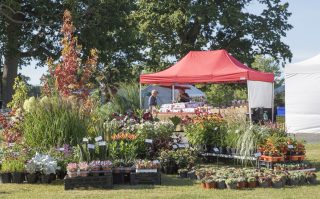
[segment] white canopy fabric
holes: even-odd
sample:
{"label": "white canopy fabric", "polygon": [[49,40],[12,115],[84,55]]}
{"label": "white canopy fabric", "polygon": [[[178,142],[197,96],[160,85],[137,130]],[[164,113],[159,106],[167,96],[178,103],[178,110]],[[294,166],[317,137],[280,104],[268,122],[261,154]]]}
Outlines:
{"label": "white canopy fabric", "polygon": [[[157,99],[158,105],[167,104],[172,103],[172,91],[171,87],[164,87],[157,85],[148,85],[148,86],[142,89],[142,93],[143,104],[143,108],[146,109],[148,108],[148,99],[151,94],[152,89],[153,90],[157,90],[159,92],[158,95]],[[205,97],[205,95],[202,91],[191,85],[179,85],[178,86],[188,87],[189,88],[184,91],[192,98],[199,97]],[[178,89],[175,89],[175,98],[176,100],[179,93]]]}
{"label": "white canopy fabric", "polygon": [[256,81],[252,81],[248,80],[247,84],[248,88],[248,99],[250,106],[250,108],[261,108],[259,107],[268,108],[273,108],[273,83],[267,82]]}
{"label": "white canopy fabric", "polygon": [[298,63],[290,64],[285,67],[285,112],[286,128],[289,133],[320,133],[320,53],[319,55],[304,61]]}

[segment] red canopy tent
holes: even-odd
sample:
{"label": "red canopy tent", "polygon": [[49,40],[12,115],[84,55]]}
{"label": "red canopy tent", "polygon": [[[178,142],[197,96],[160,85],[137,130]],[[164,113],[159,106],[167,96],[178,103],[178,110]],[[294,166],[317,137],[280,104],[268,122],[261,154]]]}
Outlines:
{"label": "red canopy tent", "polygon": [[163,84],[186,83],[202,83],[237,82],[246,82],[246,80],[260,81],[267,82],[274,82],[274,75],[271,73],[267,73],[256,71],[241,63],[236,59],[224,50],[216,50],[214,51],[191,51],[184,57],[174,65],[167,69],[160,72],[149,74],[144,74],[140,76],[140,83],[145,84]]}
{"label": "red canopy tent", "polygon": [[[263,94],[264,93],[258,90],[262,88],[266,88],[266,85],[261,85],[261,82],[269,83],[272,87],[272,111],[273,109],[273,89],[274,73],[267,73],[254,70],[243,64],[236,59],[224,50],[215,50],[213,51],[191,51],[184,57],[174,65],[167,69],[156,73],[148,74],[142,74],[140,77],[140,84],[159,84],[172,85],[173,89],[175,84],[196,83],[222,83],[237,82],[248,83],[249,111],[251,117],[250,98],[256,98],[258,94],[261,100]],[[253,92],[249,96],[249,81],[250,83],[250,87]],[[250,82],[257,82],[257,84],[253,84]]]}

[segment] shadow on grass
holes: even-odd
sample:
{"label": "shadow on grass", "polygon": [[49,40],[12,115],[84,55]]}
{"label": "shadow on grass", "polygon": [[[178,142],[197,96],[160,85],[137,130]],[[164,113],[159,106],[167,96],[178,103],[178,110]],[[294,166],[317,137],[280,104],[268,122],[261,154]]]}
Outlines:
{"label": "shadow on grass", "polygon": [[195,182],[194,180],[191,180],[187,178],[180,178],[174,175],[168,175],[162,174],[162,185],[169,186],[192,186],[196,183]]}
{"label": "shadow on grass", "polygon": [[4,191],[0,191],[0,195],[6,194],[6,195],[11,193]]}

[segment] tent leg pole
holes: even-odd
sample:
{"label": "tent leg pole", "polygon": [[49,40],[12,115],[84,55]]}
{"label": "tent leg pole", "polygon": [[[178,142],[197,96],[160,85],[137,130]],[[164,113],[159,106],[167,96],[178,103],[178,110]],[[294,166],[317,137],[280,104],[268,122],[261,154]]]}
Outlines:
{"label": "tent leg pole", "polygon": [[140,82],[139,87],[139,93],[140,105],[140,109],[142,109],[142,86]]}
{"label": "tent leg pole", "polygon": [[249,118],[250,125],[252,125],[252,113],[250,103],[250,99],[249,95],[250,97],[249,92],[250,92],[249,89],[248,80],[247,82],[247,88],[248,100],[248,104]]}
{"label": "tent leg pole", "polygon": [[173,83],[172,88],[172,103],[174,103],[175,99],[175,85]]}
{"label": "tent leg pole", "polygon": [[272,84],[272,123],[274,123],[274,97],[275,99],[274,92],[274,81]]}

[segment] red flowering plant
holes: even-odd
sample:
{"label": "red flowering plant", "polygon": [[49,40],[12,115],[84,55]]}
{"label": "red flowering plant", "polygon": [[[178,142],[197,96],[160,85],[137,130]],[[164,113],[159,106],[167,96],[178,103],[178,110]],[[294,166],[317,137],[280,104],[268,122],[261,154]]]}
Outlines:
{"label": "red flowering plant", "polygon": [[98,56],[97,57],[98,52],[96,49],[92,49],[88,58],[86,62],[82,64],[81,55],[81,47],[82,46],[78,45],[77,38],[73,35],[75,28],[72,22],[72,17],[70,11],[66,10],[63,17],[63,25],[61,29],[61,32],[64,36],[61,42],[63,47],[61,58],[61,62],[55,64],[53,59],[49,58],[48,61],[49,74],[43,78],[43,90],[44,94],[50,96],[55,89],[60,96],[65,97],[76,96],[76,98],[86,101],[88,98],[91,87],[92,89],[91,78],[96,69]]}

